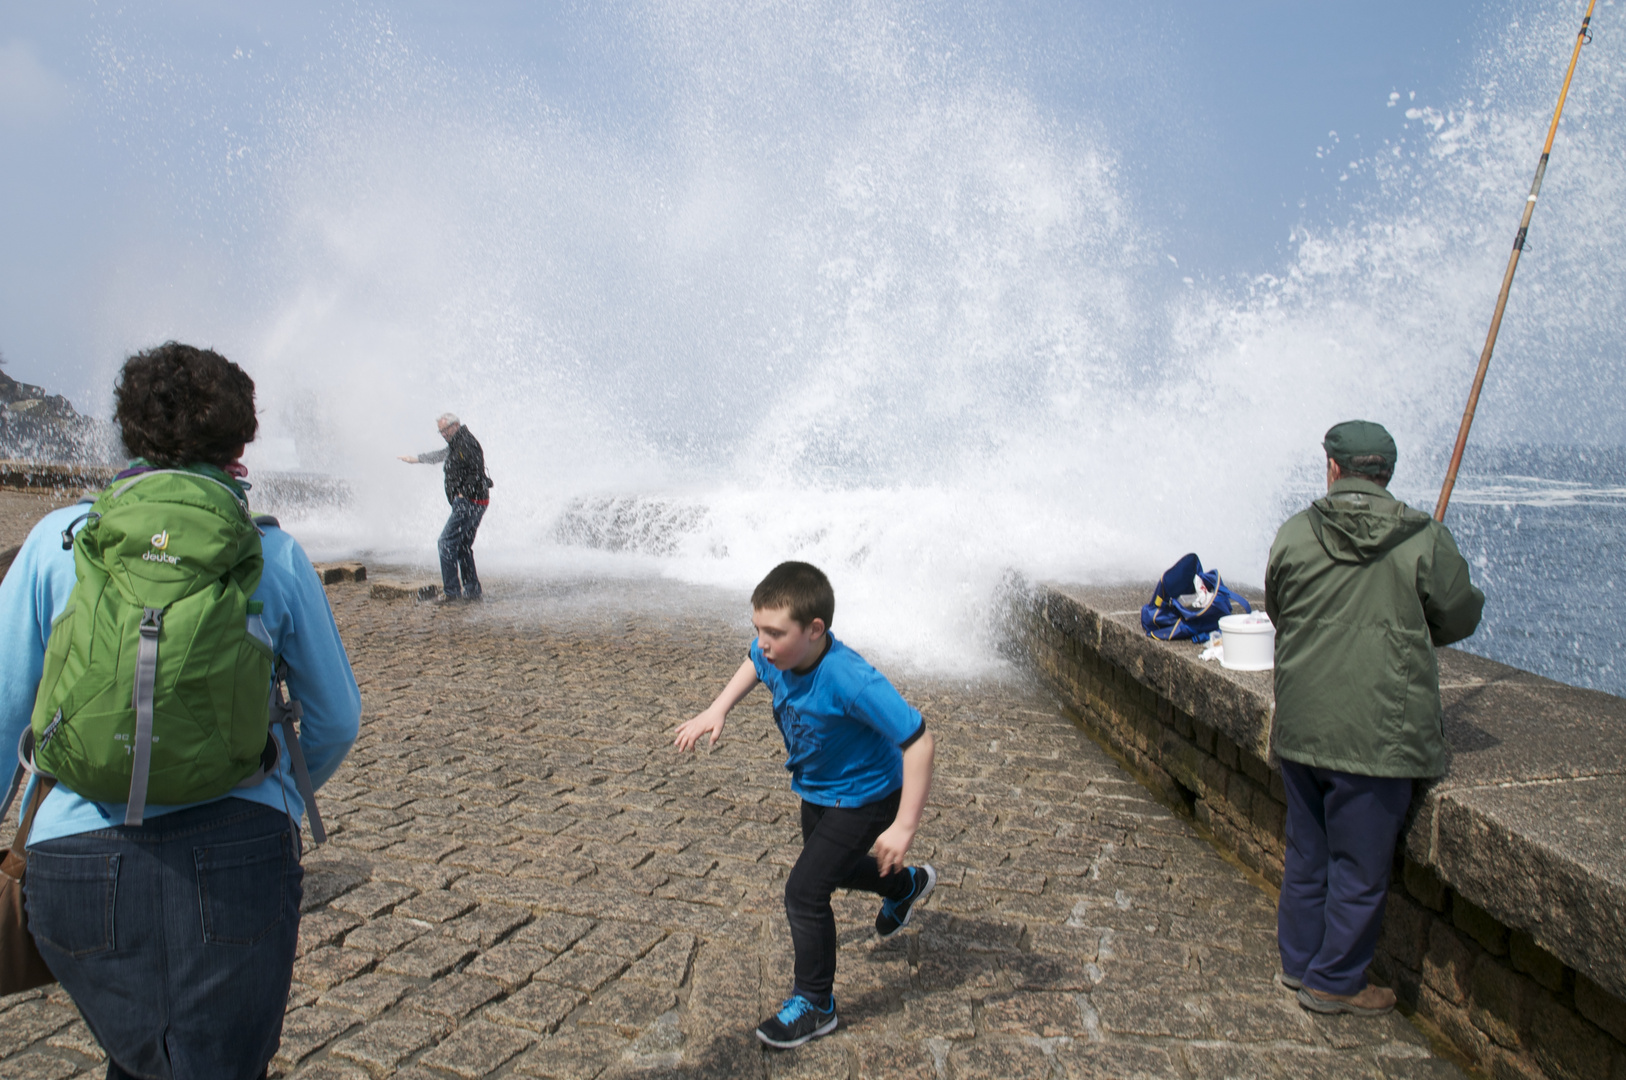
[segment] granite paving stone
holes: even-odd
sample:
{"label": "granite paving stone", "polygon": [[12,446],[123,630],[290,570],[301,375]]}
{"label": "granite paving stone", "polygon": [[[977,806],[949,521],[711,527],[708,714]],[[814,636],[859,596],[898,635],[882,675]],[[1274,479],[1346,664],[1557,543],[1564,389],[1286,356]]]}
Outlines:
{"label": "granite paving stone", "polygon": [[[541,1078],[545,1080],[593,1080],[621,1056],[629,1043],[605,1029],[578,1029],[543,1041],[521,1056],[512,1067],[516,1074]],[[719,1078],[729,1074],[718,1073]]]}
{"label": "granite paving stone", "polygon": [[587,995],[575,989],[544,982],[533,982],[488,1010],[487,1014],[491,1019],[546,1034],[552,1033],[567,1016],[588,999]]}
{"label": "granite paving stone", "polygon": [[0,1059],[4,1059],[33,1044],[43,1041],[76,1019],[76,1013],[73,1009],[48,1000],[38,999],[23,1003],[8,1009],[0,1017]]}
{"label": "granite paving stone", "polygon": [[[603,954],[573,951],[560,957],[550,965],[537,971],[537,977],[542,980],[577,989],[592,994],[619,976],[631,965],[627,959]],[[551,955],[538,945],[537,953],[551,959]]]}
{"label": "granite paving stone", "polygon": [[901,1043],[890,1040],[864,1041],[854,1040],[854,1080],[937,1080],[935,1060],[930,1050],[919,1042]]}
{"label": "granite paving stone", "polygon": [[391,916],[371,921],[347,934],[343,943],[345,948],[363,950],[381,956],[389,955],[431,930],[431,924],[418,920]]}
{"label": "granite paving stone", "polygon": [[416,895],[417,890],[410,886],[396,882],[372,882],[354,888],[330,903],[332,907],[365,920],[371,920],[391,910],[395,905]]}
{"label": "granite paving stone", "polygon": [[[1163,1047],[1131,1044],[1096,1044],[1062,1048],[1057,1054],[1067,1080],[1184,1080],[1187,1074],[1180,1066],[1180,1056]],[[1212,1047],[1192,1048],[1193,1073],[1205,1080],[1219,1080],[1230,1077],[1253,1080],[1272,1076],[1268,1058],[1243,1056],[1233,1048],[1219,1048],[1222,1052],[1216,1055]],[[1244,1071],[1232,1071],[1241,1066]]]}
{"label": "granite paving stone", "polygon": [[293,1074],[293,1080],[370,1080],[370,1075],[365,1069],[333,1059],[325,1059],[308,1063]]}
{"label": "granite paving stone", "polygon": [[777,1054],[767,1058],[767,1075],[773,1080],[846,1080],[849,1074],[849,1064],[844,1047],[827,1040],[807,1044],[795,1053]]}
{"label": "granite paving stone", "polygon": [[657,927],[634,923],[602,922],[576,942],[576,949],[632,959],[640,958],[662,940],[665,932]]}
{"label": "granite paving stone", "polygon": [[297,981],[323,991],[371,968],[376,962],[375,956],[367,951],[328,945],[311,951],[295,962],[293,978]]}
{"label": "granite paving stone", "polygon": [[397,975],[375,972],[360,976],[339,985],[321,995],[318,1004],[343,1007],[369,1018],[379,1015],[404,997],[414,985],[411,980]]}
{"label": "granite paving stone", "polygon": [[317,1005],[290,1010],[285,1016],[280,1047],[273,1062],[285,1068],[297,1064],[329,1043],[341,1034],[359,1024],[362,1018],[349,1010]]}
{"label": "granite paving stone", "polygon": [[[554,961],[555,954],[539,944],[519,941],[511,941],[496,946],[484,952],[465,969],[469,973],[495,980],[510,992],[525,984],[542,969]],[[561,981],[566,976],[555,977],[550,981]]]}
{"label": "granite paving stone", "polygon": [[330,908],[323,908],[302,915],[300,924],[296,955],[301,957],[323,946],[339,943],[348,931],[362,925],[365,920],[349,913]]}
{"label": "granite paving stone", "polygon": [[375,1073],[392,1070],[407,1058],[449,1032],[453,1026],[451,1020],[409,1010],[395,1012],[376,1020],[335,1044],[332,1050],[333,1054],[362,1064]]}
{"label": "granite paving stone", "polygon": [[563,953],[589,932],[595,925],[592,919],[558,914],[549,914],[540,917],[527,925],[514,936],[515,940],[536,942],[556,953]]}
{"label": "granite paving stone", "polygon": [[478,954],[478,945],[446,935],[424,936],[378,962],[379,971],[427,979],[437,978]]}
{"label": "granite paving stone", "polygon": [[51,1036],[47,1041],[48,1046],[58,1049],[74,1051],[93,1062],[105,1062],[106,1055],[84,1021],[80,1018]]}
{"label": "granite paving stone", "polygon": [[938,994],[928,994],[908,1001],[906,1005],[907,1029],[912,1037],[923,1039],[963,1040],[973,1038],[976,1033],[973,1004],[969,999]]}
{"label": "granite paving stone", "polygon": [[489,949],[507,937],[530,920],[530,912],[523,908],[501,903],[488,903],[445,924],[442,932],[459,940],[475,943],[482,949]]}
{"label": "granite paving stone", "polygon": [[421,1064],[447,1071],[467,1080],[476,1080],[489,1075],[532,1045],[536,1038],[527,1032],[478,1020],[464,1025],[421,1058]]}
{"label": "granite paving stone", "polygon": [[630,1038],[654,1023],[657,1018],[678,1004],[678,998],[672,990],[629,983],[595,996],[592,1004],[576,1022],[583,1026],[604,1026]]}
{"label": "granite paving stone", "polygon": [[459,1019],[503,995],[503,986],[494,980],[462,972],[437,979],[422,987],[408,999],[407,1005],[437,1015]]}
{"label": "granite paving stone", "polygon": [[1030,1042],[1007,1038],[989,1038],[956,1045],[949,1054],[947,1075],[954,1080],[1048,1080],[1053,1076],[1052,1063],[1041,1048]]}
{"label": "granite paving stone", "polygon": [[10,1080],[63,1080],[81,1074],[80,1065],[64,1056],[44,1051],[31,1051],[9,1058],[0,1064],[0,1075]]}
{"label": "granite paving stone", "polygon": [[467,897],[439,890],[423,893],[396,907],[396,915],[432,923],[444,923],[463,915],[474,909],[477,903]]}
{"label": "granite paving stone", "polygon": [[[362,691],[364,722],[352,755],[318,797],[333,826],[330,844],[307,848],[300,956],[273,1076],[334,1080],[651,1077],[1135,1078],[1460,1076],[1405,1019],[1311,1018],[1276,981],[1273,900],[1082,734],[1038,684],[1015,672],[949,679],[888,669],[937,735],[937,782],[917,840],[917,856],[938,863],[940,886],[905,933],[885,944],[873,938],[874,897],[838,895],[840,1029],[794,1052],[766,1051],[751,1030],[792,988],[783,905],[784,876],[800,851],[799,813],[765,693],[744,700],[717,747],[680,757],[670,746],[672,727],[702,709],[738,666],[748,643],[745,598],[723,611],[715,595],[660,583],[669,602],[633,603],[628,587],[596,582],[542,582],[492,577],[483,605],[446,608],[372,598],[365,582],[326,586]],[[93,1042],[61,994],[0,998],[0,1076],[72,1076],[91,1068]]]}
{"label": "granite paving stone", "polygon": [[[409,884],[419,889],[434,890],[444,889],[452,882],[463,876],[468,871],[452,864],[450,859],[438,866],[426,866],[423,860],[390,857],[373,860],[370,877],[376,882],[392,882]],[[393,844],[389,850],[392,854],[396,848]]]}

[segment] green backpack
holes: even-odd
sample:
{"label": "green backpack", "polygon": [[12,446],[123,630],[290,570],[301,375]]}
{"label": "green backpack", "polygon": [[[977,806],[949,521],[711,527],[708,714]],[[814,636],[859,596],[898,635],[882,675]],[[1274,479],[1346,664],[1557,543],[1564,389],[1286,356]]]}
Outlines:
{"label": "green backpack", "polygon": [[141,825],[146,803],[173,805],[205,801],[260,782],[281,760],[268,726],[283,721],[303,793],[309,788],[291,721],[298,711],[282,703],[280,686],[272,693],[275,657],[252,596],[264,567],[259,532],[240,488],[224,471],[202,468],[152,470],[115,482],[94,501],[79,532],[64,530],[64,545],[74,551],[77,580],[66,607],[53,623],[31,722],[33,766],[88,800],[129,803],[124,824]]}

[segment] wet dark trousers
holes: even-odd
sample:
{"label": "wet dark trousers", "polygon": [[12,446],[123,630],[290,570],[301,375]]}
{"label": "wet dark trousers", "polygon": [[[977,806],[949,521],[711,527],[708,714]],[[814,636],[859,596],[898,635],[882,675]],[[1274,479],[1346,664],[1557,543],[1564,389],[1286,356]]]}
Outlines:
{"label": "wet dark trousers", "polygon": [[113,827],[31,845],[25,894],[31,930],[43,956],[110,1057],[106,1075],[113,1080],[249,1080],[263,1076],[280,1039],[293,966],[302,891],[299,841],[285,813],[247,800],[229,798],[153,818],[141,827]]}
{"label": "wet dark trousers", "polygon": [[482,590],[476,570],[472,549],[479,526],[486,510],[485,506],[476,504],[459,495],[452,503],[450,515],[438,542],[438,547],[444,595],[451,599],[465,596],[470,599],[481,599]]}
{"label": "wet dark trousers", "polygon": [[899,807],[901,791],[869,804],[856,807],[825,807],[802,800],[800,816],[805,845],[786,882],[785,903],[795,955],[795,991],[822,1007],[832,990],[837,960],[837,931],[830,901],[835,888],[868,892],[889,899],[903,899],[913,888],[911,875],[901,872],[882,877],[876,859],[868,853],[877,838],[893,823]]}
{"label": "wet dark trousers", "polygon": [[1283,973],[1321,992],[1348,996],[1359,992],[1367,983],[1366,970],[1373,960],[1384,911],[1395,845],[1410,802],[1412,782],[1409,778],[1371,777],[1312,767],[1284,759],[1281,767],[1287,802],[1285,866],[1278,911],[1278,937]]}

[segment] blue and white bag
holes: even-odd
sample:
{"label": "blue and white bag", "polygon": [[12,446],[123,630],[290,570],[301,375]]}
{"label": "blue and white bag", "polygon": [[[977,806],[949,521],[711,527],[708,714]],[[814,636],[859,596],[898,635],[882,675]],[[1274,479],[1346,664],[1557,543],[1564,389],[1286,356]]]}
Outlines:
{"label": "blue and white bag", "polygon": [[1141,623],[1148,636],[1163,640],[1189,639],[1198,643],[1206,642],[1217,629],[1220,619],[1239,610],[1246,613],[1253,610],[1247,600],[1224,585],[1217,570],[1204,571],[1197,556],[1193,552],[1183,557],[1161,577],[1150,603],[1142,607]]}

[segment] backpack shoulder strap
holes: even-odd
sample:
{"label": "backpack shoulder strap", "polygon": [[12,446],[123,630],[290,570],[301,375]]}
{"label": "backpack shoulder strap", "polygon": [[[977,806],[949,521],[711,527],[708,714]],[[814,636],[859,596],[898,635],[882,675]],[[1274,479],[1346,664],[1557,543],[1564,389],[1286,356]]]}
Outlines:
{"label": "backpack shoulder strap", "polygon": [[[326,841],[326,832],[317,805],[315,792],[298,738],[296,722],[302,719],[302,706],[297,700],[285,699],[283,685],[287,675],[287,662],[279,660],[273,674],[273,686],[270,707],[270,724],[281,727],[292,766],[295,786],[309,814],[313,839],[318,846]],[[260,768],[238,783],[236,789],[253,788],[277,771],[281,757],[275,740],[268,733],[266,749]]]}
{"label": "backpack shoulder strap", "polygon": [[[302,706],[300,702],[284,696],[284,686],[288,673],[287,662],[279,657],[273,675],[273,684],[270,705],[270,723],[281,726],[290,757],[295,785],[309,815],[313,840],[318,846],[326,841],[326,831],[318,809],[314,788],[298,737],[296,723],[302,719]],[[262,770],[238,786],[251,786],[263,778],[266,773]]]}
{"label": "backpack shoulder strap", "polygon": [[130,788],[124,824],[128,826],[139,826],[143,823],[145,803],[150,773],[154,702],[158,655],[158,642],[163,619],[163,609],[145,607],[140,621],[134,693],[136,718],[133,746],[133,758]]}

